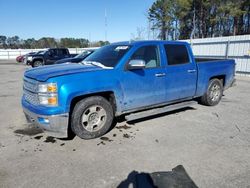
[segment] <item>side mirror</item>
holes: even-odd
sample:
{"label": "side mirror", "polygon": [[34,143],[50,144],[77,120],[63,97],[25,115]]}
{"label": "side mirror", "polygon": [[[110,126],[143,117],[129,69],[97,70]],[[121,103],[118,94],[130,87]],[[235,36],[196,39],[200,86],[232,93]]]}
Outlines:
{"label": "side mirror", "polygon": [[52,57],[52,52],[50,51],[48,51],[48,56]]}
{"label": "side mirror", "polygon": [[128,70],[134,70],[141,69],[145,68],[145,64],[146,64],[144,60],[138,59],[134,59],[136,60],[130,60],[128,64]]}

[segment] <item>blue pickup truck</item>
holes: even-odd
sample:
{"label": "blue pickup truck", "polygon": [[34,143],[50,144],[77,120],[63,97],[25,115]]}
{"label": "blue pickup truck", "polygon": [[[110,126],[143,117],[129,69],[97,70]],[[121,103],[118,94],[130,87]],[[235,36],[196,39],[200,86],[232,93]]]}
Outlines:
{"label": "blue pickup truck", "polygon": [[72,131],[81,138],[88,139],[99,137],[108,132],[111,127],[115,117],[123,115],[128,121],[160,113],[185,107],[194,104],[194,101],[200,101],[203,105],[213,106],[219,103],[223,94],[223,90],[231,86],[234,81],[235,69],[235,60],[209,59],[195,59],[188,43],[183,42],[161,41],[135,41],[133,42],[120,42],[105,46],[97,50],[80,63],[76,64],[71,63],[67,64],[52,65],[47,67],[40,67],[26,71],[24,75],[24,79],[22,103],[23,110],[27,120],[33,122],[46,131],[49,135],[57,137],[67,137],[69,132]]}

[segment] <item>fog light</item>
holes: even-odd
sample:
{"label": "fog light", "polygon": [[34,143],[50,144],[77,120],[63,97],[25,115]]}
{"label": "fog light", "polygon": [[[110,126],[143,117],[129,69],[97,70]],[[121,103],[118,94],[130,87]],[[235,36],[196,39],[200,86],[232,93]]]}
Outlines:
{"label": "fog light", "polygon": [[49,124],[49,119],[48,118],[38,117],[38,119],[39,123],[44,124]]}

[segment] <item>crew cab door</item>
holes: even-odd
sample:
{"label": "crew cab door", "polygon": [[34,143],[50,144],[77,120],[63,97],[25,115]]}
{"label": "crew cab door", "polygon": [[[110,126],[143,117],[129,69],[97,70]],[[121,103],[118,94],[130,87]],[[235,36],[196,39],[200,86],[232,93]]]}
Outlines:
{"label": "crew cab door", "polygon": [[[130,58],[125,67],[125,69],[121,77],[121,85],[123,93],[123,110],[130,110],[148,106],[157,104],[161,103],[165,101],[166,91],[165,82],[166,84],[165,77],[166,73],[165,72],[165,68],[163,68],[161,64],[161,60],[159,50],[159,46],[155,45],[149,45],[145,46],[142,46],[135,50],[135,51]],[[126,67],[131,60],[141,60],[145,61],[145,67],[137,70],[130,70]]]}
{"label": "crew cab door", "polygon": [[188,50],[187,46],[184,44],[166,44],[163,46],[166,58],[164,58],[166,65],[166,78],[165,82],[166,88],[166,99],[167,101],[171,101],[181,99],[192,97],[195,95],[196,90],[197,74],[197,70],[195,62],[193,62]]}

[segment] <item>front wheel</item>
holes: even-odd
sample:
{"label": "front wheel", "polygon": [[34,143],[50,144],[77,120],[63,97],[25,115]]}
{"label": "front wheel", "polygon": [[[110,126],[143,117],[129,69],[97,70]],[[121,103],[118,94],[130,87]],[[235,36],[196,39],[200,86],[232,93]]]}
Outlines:
{"label": "front wheel", "polygon": [[32,67],[36,67],[43,66],[43,62],[39,60],[36,61],[35,60],[32,64]]}
{"label": "front wheel", "polygon": [[220,101],[222,97],[223,93],[223,86],[222,81],[221,81],[218,79],[213,79],[209,81],[208,87],[206,92],[201,98],[201,103],[208,106],[212,106],[217,105]]}
{"label": "front wheel", "polygon": [[114,116],[113,109],[110,103],[104,98],[100,96],[92,96],[94,97],[89,97],[82,100],[77,103],[74,108],[72,113],[71,120],[71,127],[73,132],[78,136],[83,139],[90,139],[99,137],[105,134],[110,128],[112,124]]}

